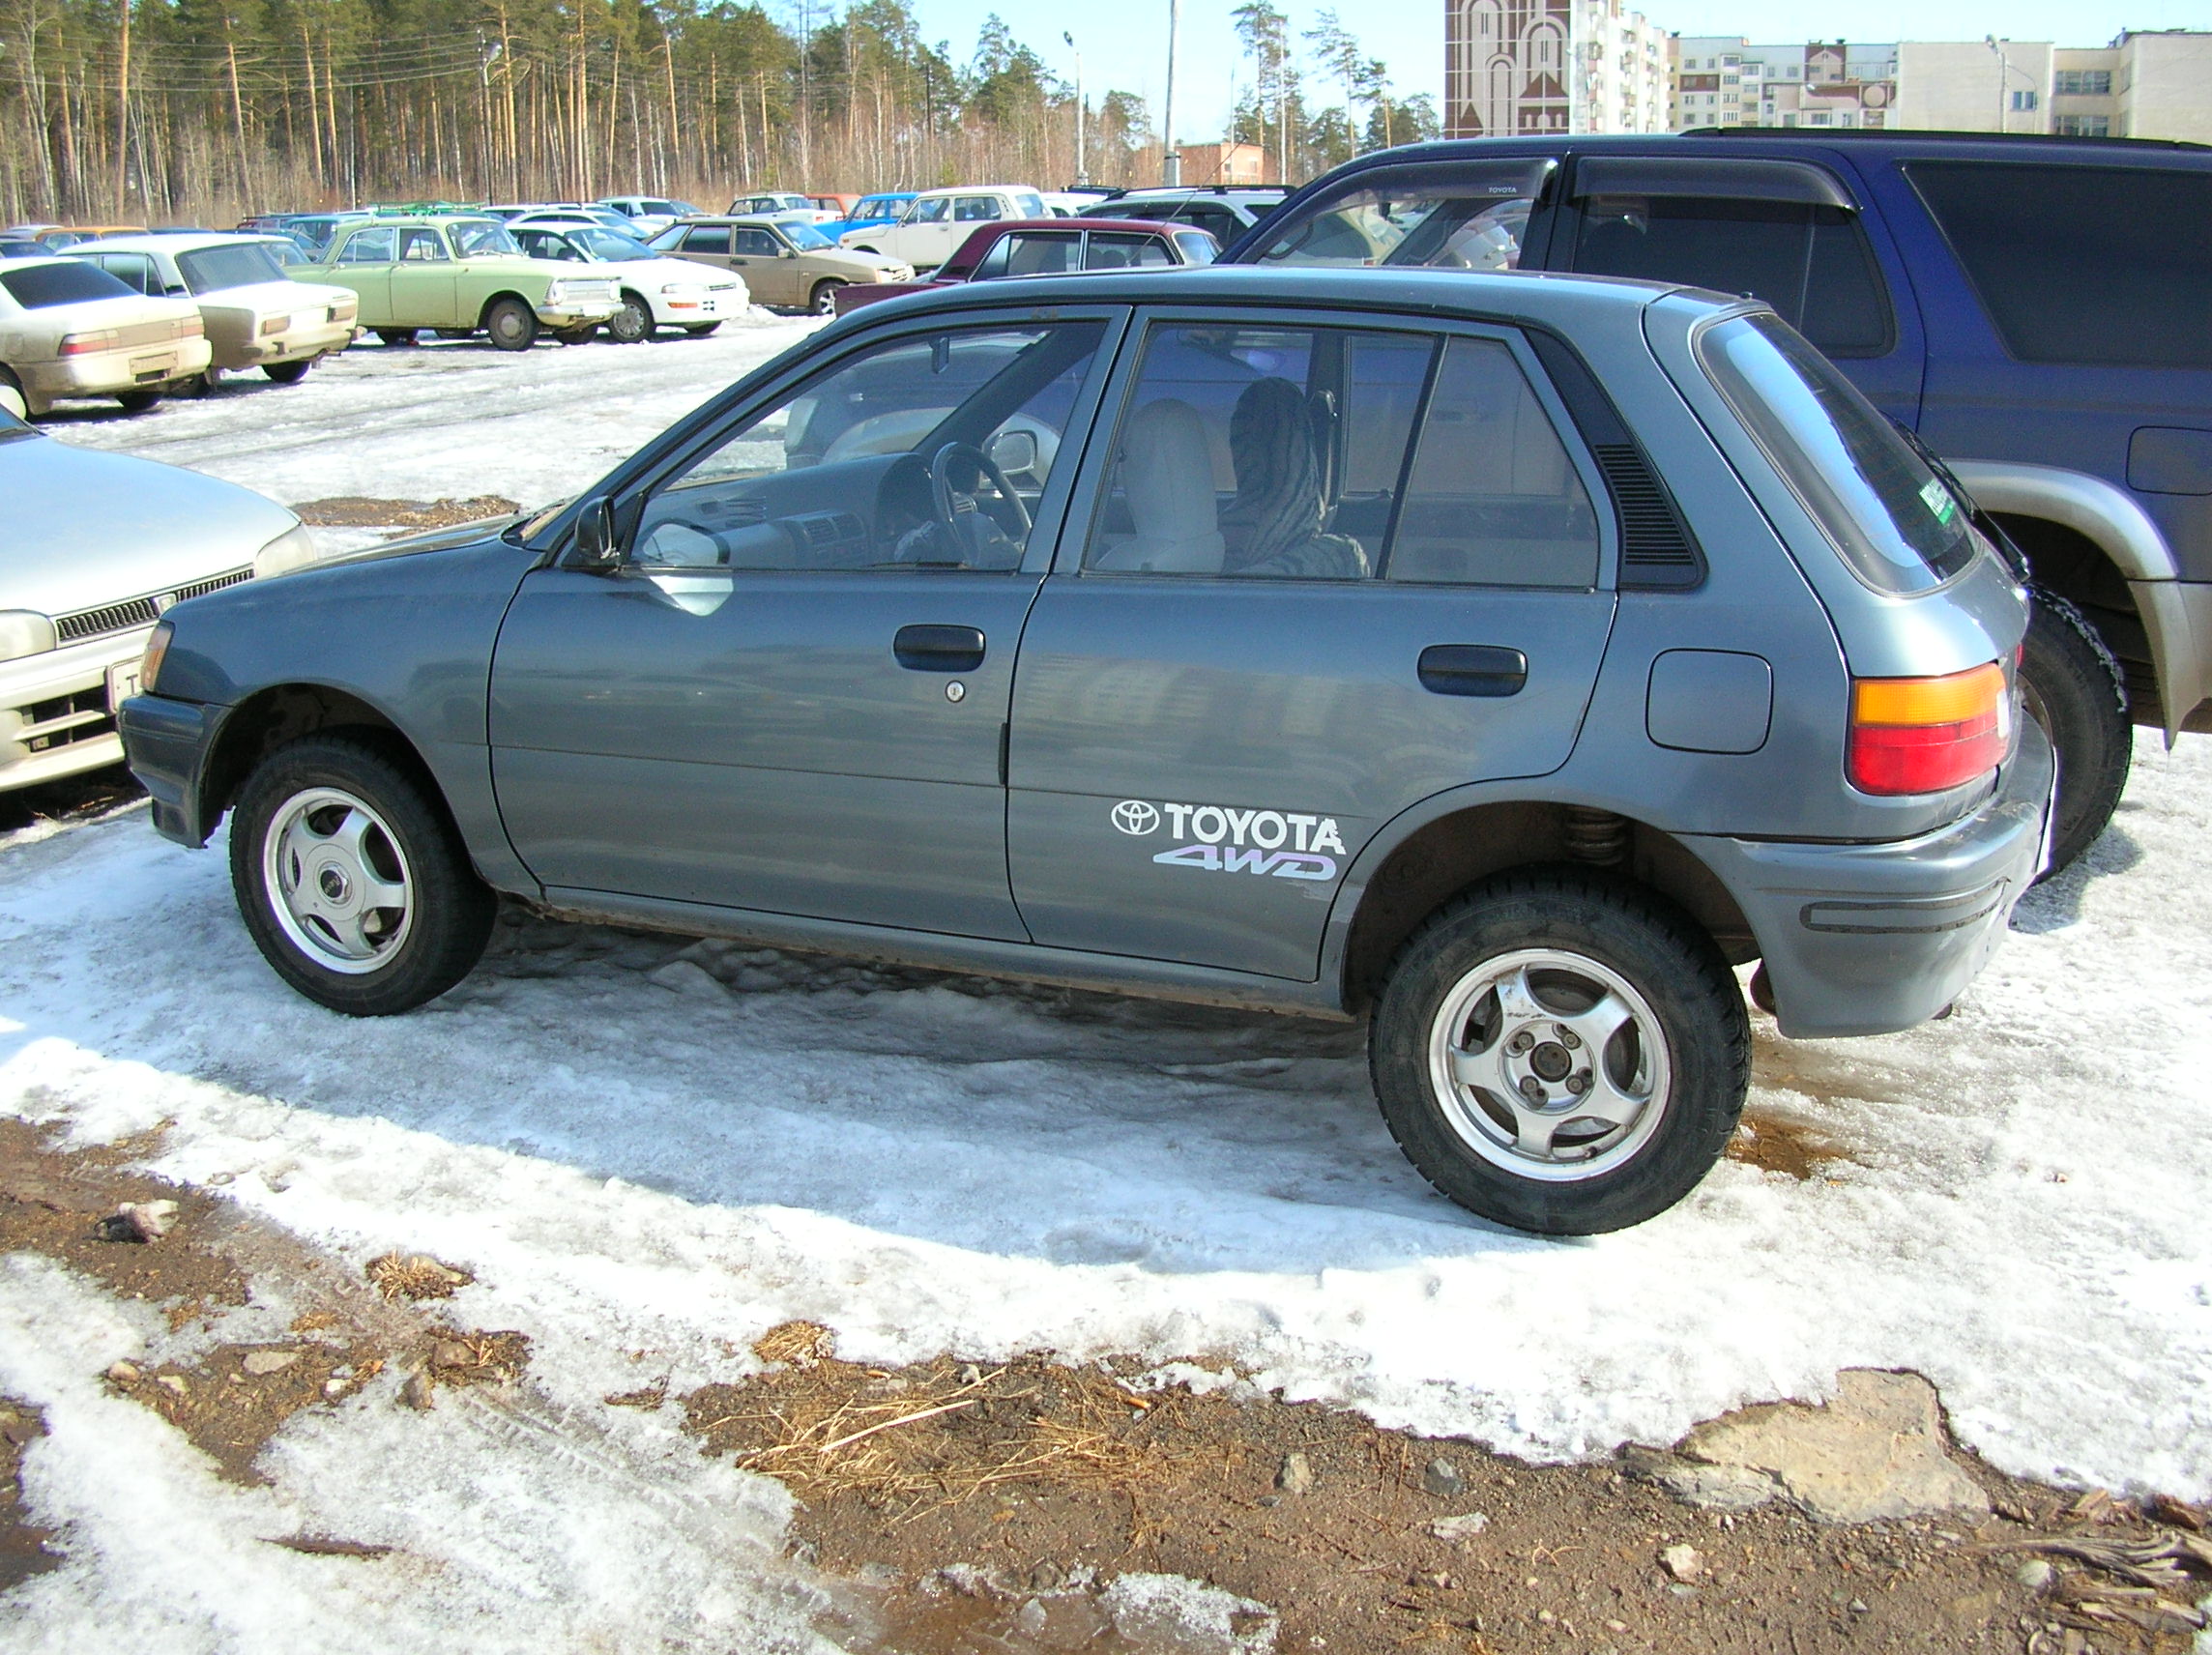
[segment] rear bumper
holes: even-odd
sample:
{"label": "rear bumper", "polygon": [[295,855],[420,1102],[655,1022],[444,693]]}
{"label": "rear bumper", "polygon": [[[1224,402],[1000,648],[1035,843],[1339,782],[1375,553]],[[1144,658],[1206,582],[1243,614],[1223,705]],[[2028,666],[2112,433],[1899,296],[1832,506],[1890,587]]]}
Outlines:
{"label": "rear bumper", "polygon": [[202,779],[206,759],[227,708],[184,702],[151,694],[141,694],[125,700],[117,717],[125,758],[131,771],[150,796],[154,828],[163,836],[192,849],[203,846],[214,824],[201,821]]}
{"label": "rear bumper", "polygon": [[1796,1038],[1893,1032],[1924,1022],[1952,1002],[1977,975],[2003,938],[2013,908],[2040,870],[2055,771],[2051,749],[2039,727],[2023,719],[2018,751],[2001,773],[1996,793],[1974,814],[1916,839],[1874,845],[1778,843],[1693,835],[1685,841],[1728,887],[1747,918],[1761,949],[1783,1034]]}
{"label": "rear bumper", "polygon": [[212,349],[205,336],[192,336],[160,344],[92,353],[17,365],[28,399],[44,403],[70,397],[108,395],[154,388],[201,373],[211,364]]}

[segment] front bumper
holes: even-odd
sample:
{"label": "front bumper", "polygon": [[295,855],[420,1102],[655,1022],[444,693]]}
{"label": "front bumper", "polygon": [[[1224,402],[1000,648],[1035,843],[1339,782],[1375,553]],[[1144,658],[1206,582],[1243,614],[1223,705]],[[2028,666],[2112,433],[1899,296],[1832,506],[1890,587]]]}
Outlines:
{"label": "front bumper", "polygon": [[1910,1028],[1940,1012],[1965,989],[2002,941],[2012,910],[2043,866],[2055,769],[2048,740],[2034,722],[2023,719],[2019,744],[1992,798],[1973,814],[1918,839],[1872,845],[1756,841],[1686,835],[1685,842],[1726,886],[1750,923],[1765,962],[1781,1033],[1797,1038],[1876,1034]]}
{"label": "front bumper", "polygon": [[153,827],[163,836],[193,849],[204,845],[214,824],[201,822],[203,769],[228,708],[186,702],[147,693],[126,699],[118,714],[123,751],[131,771],[150,796]]}
{"label": "front bumper", "polygon": [[124,756],[110,695],[110,668],[133,666],[142,656],[151,628],[139,628],[0,664],[0,791],[11,791],[114,764]]}
{"label": "front bumper", "polygon": [[541,324],[549,329],[563,330],[608,321],[621,310],[619,301],[608,302],[546,304],[536,305],[536,312]]}

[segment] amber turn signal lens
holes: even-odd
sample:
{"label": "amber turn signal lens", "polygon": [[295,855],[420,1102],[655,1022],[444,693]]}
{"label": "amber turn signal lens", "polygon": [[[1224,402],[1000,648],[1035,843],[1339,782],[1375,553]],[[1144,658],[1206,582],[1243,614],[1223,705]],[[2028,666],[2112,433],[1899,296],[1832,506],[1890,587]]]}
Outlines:
{"label": "amber turn signal lens", "polygon": [[142,692],[151,693],[156,692],[160,671],[173,632],[173,624],[165,620],[157,623],[150,635],[140,665],[139,687]]}
{"label": "amber turn signal lens", "polygon": [[1940,792],[1968,782],[1995,768],[2004,756],[2010,733],[2006,714],[2010,686],[2001,665],[1993,661],[1965,672],[1930,678],[1854,680],[1848,752],[1848,773],[1853,786],[1869,794],[1892,796]]}

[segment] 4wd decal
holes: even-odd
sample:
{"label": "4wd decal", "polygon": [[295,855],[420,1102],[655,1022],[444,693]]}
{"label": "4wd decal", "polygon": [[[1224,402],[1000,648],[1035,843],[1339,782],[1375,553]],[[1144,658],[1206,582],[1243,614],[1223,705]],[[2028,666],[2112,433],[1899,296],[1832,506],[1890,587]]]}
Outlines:
{"label": "4wd decal", "polygon": [[1148,836],[1166,825],[1171,837],[1186,842],[1152,856],[1154,863],[1214,871],[1324,882],[1336,878],[1345,848],[1336,819],[1314,814],[1213,805],[1124,799],[1112,807],[1111,820],[1117,830],[1134,837]]}

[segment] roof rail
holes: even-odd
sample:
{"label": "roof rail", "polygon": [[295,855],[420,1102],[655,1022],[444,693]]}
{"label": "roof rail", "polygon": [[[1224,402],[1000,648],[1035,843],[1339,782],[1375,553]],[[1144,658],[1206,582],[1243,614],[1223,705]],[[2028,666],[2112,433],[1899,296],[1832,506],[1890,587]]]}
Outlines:
{"label": "roof rail", "polygon": [[1992,132],[1932,129],[1881,128],[1786,128],[1735,126],[1686,129],[1677,135],[1687,137],[1741,137],[1767,138],[1785,136],[1824,141],[1895,139],[1948,142],[2048,143],[2197,151],[2212,149],[2212,145],[2189,140],[2050,133]]}

